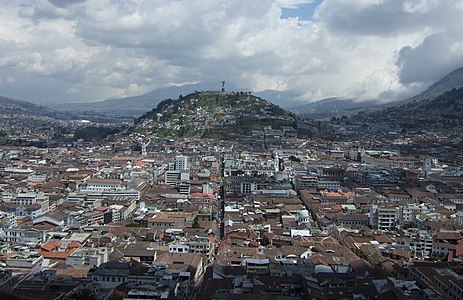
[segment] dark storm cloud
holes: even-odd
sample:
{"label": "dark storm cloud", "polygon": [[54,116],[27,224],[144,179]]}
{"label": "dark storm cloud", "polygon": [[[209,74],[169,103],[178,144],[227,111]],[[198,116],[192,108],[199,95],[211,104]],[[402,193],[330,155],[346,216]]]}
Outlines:
{"label": "dark storm cloud", "polygon": [[463,49],[462,42],[463,35],[458,32],[439,32],[431,35],[425,38],[422,43],[415,47],[406,46],[401,49],[398,54],[397,64],[399,68],[400,81],[405,84],[418,83],[430,84],[441,78],[453,70],[457,67],[463,67]]}

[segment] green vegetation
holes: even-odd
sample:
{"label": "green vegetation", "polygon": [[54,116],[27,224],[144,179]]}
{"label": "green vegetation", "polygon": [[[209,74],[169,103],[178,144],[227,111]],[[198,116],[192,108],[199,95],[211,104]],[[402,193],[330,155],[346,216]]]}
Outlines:
{"label": "green vegetation", "polygon": [[178,100],[167,99],[159,103],[157,107],[135,120],[135,127],[129,131],[149,133],[165,137],[198,137],[220,139],[226,139],[233,138],[237,135],[249,135],[255,131],[262,131],[266,128],[278,129],[291,128],[298,130],[297,126],[299,119],[292,113],[286,111],[270,102],[245,92],[231,93],[209,92],[197,92],[184,96],[180,95]]}
{"label": "green vegetation", "polygon": [[0,145],[3,146],[10,145],[12,144],[10,140],[9,141],[8,137],[4,136],[1,136],[0,139]]}
{"label": "green vegetation", "polygon": [[289,159],[290,161],[295,162],[301,162],[301,159],[298,158],[292,155],[289,157]]}
{"label": "green vegetation", "polygon": [[459,126],[463,126],[461,119],[463,112],[463,88],[455,89],[446,92],[435,98],[418,101],[405,102],[399,106],[391,107],[357,116],[356,121],[367,123],[383,123],[387,122],[398,125],[402,128],[403,132],[410,130],[427,130],[432,128],[445,129],[454,129]]}
{"label": "green vegetation", "polygon": [[70,297],[70,299],[77,300],[90,300],[97,299],[97,294],[96,296],[95,291],[89,288],[85,288],[85,289],[78,290],[77,292],[73,293]]}
{"label": "green vegetation", "polygon": [[121,131],[119,128],[99,127],[95,126],[89,126],[84,128],[80,128],[75,131],[74,136],[76,140],[80,139],[89,140],[95,140],[104,138],[111,134],[113,134],[117,133]]}

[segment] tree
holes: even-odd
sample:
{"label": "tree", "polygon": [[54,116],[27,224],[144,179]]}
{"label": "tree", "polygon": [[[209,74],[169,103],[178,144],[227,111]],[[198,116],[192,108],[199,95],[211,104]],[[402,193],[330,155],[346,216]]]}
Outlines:
{"label": "tree", "polygon": [[263,235],[261,242],[262,247],[263,246],[266,246],[270,244],[270,241],[266,235]]}
{"label": "tree", "polygon": [[192,223],[192,228],[201,228],[201,227],[198,221],[197,216],[194,220],[193,225]]}
{"label": "tree", "polygon": [[88,288],[83,288],[85,289],[81,289],[76,292],[72,294],[70,298],[74,300],[97,300],[97,297],[94,291]]}
{"label": "tree", "polygon": [[292,155],[289,157],[289,159],[290,161],[295,162],[300,162],[302,161],[298,158]]}

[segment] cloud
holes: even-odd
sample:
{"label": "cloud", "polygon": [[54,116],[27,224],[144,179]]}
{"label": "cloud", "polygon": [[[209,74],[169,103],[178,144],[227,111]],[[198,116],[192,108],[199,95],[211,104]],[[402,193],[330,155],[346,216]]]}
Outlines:
{"label": "cloud", "polygon": [[410,0],[406,1],[380,0],[326,0],[319,7],[314,17],[331,30],[351,34],[381,36],[391,36],[422,31],[428,28],[445,28],[449,26],[451,20],[459,21],[461,14],[461,8],[458,1],[447,2],[434,0]]}
{"label": "cloud", "polygon": [[458,66],[463,66],[463,34],[459,31],[446,31],[433,34],[425,38],[422,43],[415,47],[405,46],[398,52],[397,64],[400,70],[400,81],[404,84],[412,84],[417,83],[430,84],[434,82],[437,78],[441,78],[453,70]]}
{"label": "cloud", "polygon": [[314,0],[277,0],[277,4],[282,8],[296,9],[300,6],[310,4],[314,2]]}
{"label": "cloud", "polygon": [[87,0],[49,0],[50,3],[57,7],[63,8],[74,4],[81,3],[85,2]]}
{"label": "cloud", "polygon": [[[427,0],[390,1],[384,0],[326,0],[320,3],[309,0],[263,0],[259,1],[235,0],[205,0],[191,1],[169,0],[90,0],[86,1],[38,0],[24,0],[23,4],[7,1],[0,14],[0,88],[10,96],[41,101],[88,101],[112,97],[137,95],[162,86],[212,80],[226,80],[244,88],[256,90],[274,89],[281,90],[289,89],[299,94],[301,101],[312,101],[331,96],[352,97],[357,99],[380,98],[391,100],[412,92],[461,65],[461,15],[463,8],[462,1],[448,2]],[[283,18],[283,9],[307,9],[304,5],[318,5],[312,18],[307,20],[297,17]],[[428,64],[419,64],[425,58]]]}

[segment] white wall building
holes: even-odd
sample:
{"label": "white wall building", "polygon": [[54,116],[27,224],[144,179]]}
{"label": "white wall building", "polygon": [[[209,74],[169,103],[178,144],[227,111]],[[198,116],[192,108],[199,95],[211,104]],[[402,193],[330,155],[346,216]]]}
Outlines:
{"label": "white wall building", "polygon": [[180,253],[188,253],[189,251],[189,246],[185,244],[173,244],[169,245],[169,252]]}
{"label": "white wall building", "polygon": [[107,262],[109,258],[109,249],[105,247],[93,248],[85,248],[83,247],[78,249],[66,258],[65,264],[68,265],[78,267],[88,267],[90,268]]}
{"label": "white wall building", "polygon": [[183,171],[188,169],[188,157],[186,156],[176,156],[175,161],[175,170],[179,171]]}
{"label": "white wall building", "polygon": [[377,216],[378,224],[377,226],[379,230],[395,230],[395,227],[397,223],[398,217],[398,212],[396,207],[389,207],[385,206],[387,207],[378,207],[377,212],[376,210]]}

